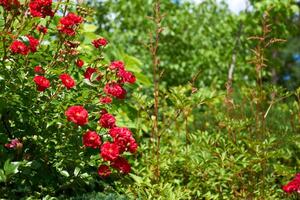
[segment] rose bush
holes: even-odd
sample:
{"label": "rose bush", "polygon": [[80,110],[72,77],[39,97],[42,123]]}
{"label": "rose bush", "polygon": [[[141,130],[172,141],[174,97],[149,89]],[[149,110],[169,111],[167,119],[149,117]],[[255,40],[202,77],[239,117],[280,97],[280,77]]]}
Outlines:
{"label": "rose bush", "polygon": [[[0,176],[1,192],[4,198],[17,193],[22,196],[33,195],[37,197],[53,194],[58,191],[65,193],[72,190],[74,184],[81,186],[83,191],[90,184],[103,185],[111,174],[127,174],[132,170],[129,163],[130,155],[136,153],[138,146],[133,133],[127,128],[118,128],[126,126],[124,120],[119,121],[125,98],[135,86],[136,79],[134,74],[127,69],[126,61],[114,61],[115,57],[108,56],[105,51],[109,51],[109,43],[107,39],[92,33],[86,26],[93,17],[86,14],[84,7],[76,13],[74,4],[61,1],[56,2],[39,0],[21,1],[0,1],[0,27],[1,31],[0,38],[1,67],[0,74],[0,117],[1,121],[0,132],[1,145],[0,150]],[[19,186],[15,191],[9,190],[10,186],[19,184],[22,179],[26,185],[23,189]],[[12,166],[13,170],[7,170],[7,166]]]}

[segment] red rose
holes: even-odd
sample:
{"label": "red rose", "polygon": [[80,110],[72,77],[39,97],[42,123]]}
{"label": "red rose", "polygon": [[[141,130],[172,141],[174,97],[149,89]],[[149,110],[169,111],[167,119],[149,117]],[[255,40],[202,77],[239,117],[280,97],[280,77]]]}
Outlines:
{"label": "red rose", "polygon": [[115,138],[120,137],[126,138],[126,140],[129,140],[132,135],[131,131],[128,128],[124,127],[114,127],[110,129],[109,132],[110,136],[115,139]]}
{"label": "red rose", "polygon": [[120,84],[114,83],[107,83],[104,88],[104,92],[108,95],[114,96],[115,97],[119,99],[124,99],[126,95],[126,91]]}
{"label": "red rose", "polygon": [[100,38],[96,40],[93,40],[92,43],[93,44],[95,48],[99,48],[101,46],[105,47],[107,44],[108,43],[106,39],[104,38]]}
{"label": "red rose", "polygon": [[110,176],[111,172],[110,168],[106,165],[100,165],[98,169],[98,175],[103,178],[105,178],[109,176]]}
{"label": "red rose", "polygon": [[100,99],[100,103],[104,104],[108,104],[112,103],[112,98],[107,96],[105,97],[101,97]]}
{"label": "red rose", "polygon": [[29,4],[30,12],[33,17],[37,17],[46,18],[44,17],[49,16],[53,17],[54,15],[53,11],[52,10],[52,0],[31,0]]}
{"label": "red rose", "polygon": [[27,55],[29,52],[29,48],[22,42],[18,40],[14,40],[16,41],[13,41],[10,47],[10,50],[13,52],[11,53],[18,54]]}
{"label": "red rose", "polygon": [[112,161],[116,159],[119,155],[119,149],[117,145],[113,143],[107,142],[106,142],[102,145],[101,149],[101,153],[100,154],[102,158],[106,161]]}
{"label": "red rose", "polygon": [[58,30],[63,33],[70,36],[74,36],[76,32],[75,32],[78,25],[82,23],[83,22],[83,18],[73,13],[67,13],[69,14],[64,17],[63,17],[60,19],[60,23],[58,27]]}
{"label": "red rose", "polygon": [[127,160],[125,158],[119,157],[118,158],[114,160],[111,164],[112,167],[120,171],[121,173],[126,174],[130,173],[131,169],[131,167]]}
{"label": "red rose", "polygon": [[46,27],[42,25],[38,25],[37,28],[37,30],[41,33],[46,34],[48,30],[47,29]]}
{"label": "red rose", "polygon": [[136,153],[138,148],[138,145],[134,139],[135,138],[132,138],[129,143],[129,144],[128,148],[129,152],[134,153]]}
{"label": "red rose", "polygon": [[33,37],[29,35],[25,36],[28,38],[29,42],[29,48],[32,53],[36,52],[37,48],[37,47],[39,44],[39,40],[34,38],[35,37]]}
{"label": "red rose", "polygon": [[111,62],[111,63],[109,67],[110,70],[113,70],[118,69],[116,70],[124,69],[124,63],[121,61],[115,61]]}
{"label": "red rose", "polygon": [[29,35],[27,36],[26,36],[28,40],[29,44],[29,46],[28,46],[21,41],[17,40],[13,41],[10,47],[11,51],[15,54],[19,54],[26,55],[30,52],[35,53],[37,49],[37,47],[39,44],[39,40]]}
{"label": "red rose", "polygon": [[[85,72],[84,75],[85,78],[90,80],[91,82],[91,77],[93,73],[97,73],[97,69],[89,67],[88,67]],[[99,75],[96,80],[99,80],[97,81],[101,80],[101,76]]]}
{"label": "red rose", "polygon": [[100,115],[102,115],[108,113],[108,111],[104,108],[100,110]]}
{"label": "red rose", "polygon": [[111,128],[115,126],[115,123],[116,121],[114,116],[108,113],[106,113],[102,115],[101,116],[99,120],[99,123],[102,127],[107,128]]}
{"label": "red rose", "polygon": [[133,84],[134,82],[135,84],[136,79],[137,78],[133,75],[134,74],[123,69],[120,69],[117,74],[118,77],[120,78],[121,82],[125,83],[125,82]]}
{"label": "red rose", "polygon": [[287,193],[291,193],[295,192],[300,193],[300,173],[299,173],[297,174],[296,174],[295,178],[291,181],[282,187],[283,190]]}
{"label": "red rose", "polygon": [[70,89],[74,87],[75,86],[75,82],[72,78],[72,77],[67,74],[61,74],[60,77],[61,80],[64,85],[67,89]]}
{"label": "red rose", "polygon": [[84,61],[80,59],[78,59],[77,61],[76,59],[75,65],[76,63],[77,67],[81,68],[84,64]]}
{"label": "red rose", "polygon": [[94,131],[87,131],[83,136],[83,142],[84,146],[89,147],[96,149],[96,148],[100,147],[101,143],[101,139],[99,135]]}
{"label": "red rose", "polygon": [[86,110],[81,106],[72,106],[68,108],[68,109],[65,113],[66,117],[67,115],[67,120],[70,121],[74,122],[74,123],[79,125],[82,126],[88,123],[88,114],[87,110]]}
{"label": "red rose", "polygon": [[10,9],[15,9],[20,7],[20,2],[17,0],[0,0],[0,5],[3,6],[4,9],[8,11],[12,10]]}
{"label": "red rose", "polygon": [[45,72],[43,68],[41,66],[38,66],[34,67],[34,72],[36,73],[43,74]]}
{"label": "red rose", "polygon": [[39,91],[43,91],[47,89],[49,86],[50,88],[50,81],[46,78],[43,76],[35,76],[34,78],[34,82],[35,82],[37,86],[37,90]]}
{"label": "red rose", "polygon": [[137,144],[133,144],[135,143],[134,137],[133,139],[131,131],[128,128],[122,127],[112,127],[109,132],[110,136],[114,139],[114,143],[118,146],[121,153],[127,150],[128,150],[131,152],[135,152],[137,148]]}
{"label": "red rose", "polygon": [[4,145],[6,148],[11,149],[22,148],[23,146],[23,144],[19,141],[20,140],[16,138],[16,139],[11,140],[10,143],[8,143]]}

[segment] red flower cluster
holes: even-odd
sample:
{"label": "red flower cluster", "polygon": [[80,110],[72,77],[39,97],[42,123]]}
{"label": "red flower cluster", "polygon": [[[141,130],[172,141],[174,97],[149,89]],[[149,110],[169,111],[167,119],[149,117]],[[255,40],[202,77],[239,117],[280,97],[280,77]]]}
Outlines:
{"label": "red flower cluster", "polygon": [[34,38],[35,37],[33,37],[29,35],[27,37],[29,41],[29,49],[32,53],[36,52],[37,48],[37,47],[39,44],[39,40]]}
{"label": "red flower cluster", "polygon": [[[100,118],[99,123],[102,127],[111,129],[108,132],[113,141],[107,141],[102,144],[101,137],[94,131],[87,131],[83,136],[83,142],[84,146],[94,148],[94,149],[99,148],[100,150],[100,155],[105,162],[109,162],[111,167],[119,171],[124,174],[128,174],[131,170],[131,166],[125,158],[121,157],[121,154],[127,151],[132,153],[136,153],[138,145],[133,137],[132,132],[128,128],[124,127],[116,127],[115,123],[116,121],[114,116],[108,113],[104,109]],[[98,169],[99,176],[105,178],[109,176],[112,172],[108,165],[101,164]]]}
{"label": "red flower cluster", "polygon": [[115,61],[111,62],[111,63],[109,67],[110,70],[116,70],[117,72],[117,74],[116,74],[118,78],[119,78],[121,83],[131,83],[131,84],[135,83],[136,79],[137,78],[133,75],[134,74],[130,72],[125,69],[125,66],[123,62],[121,61]]}
{"label": "red flower cluster", "polygon": [[115,71],[116,75],[117,79],[118,77],[118,82],[111,82],[106,84],[104,88],[104,93],[109,96],[112,96],[119,99],[124,99],[126,96],[126,90],[122,87],[124,83],[128,83],[132,84],[136,82],[136,78],[133,73],[130,72],[125,69],[125,66],[123,62],[121,61],[114,61],[109,65],[108,69],[112,71]]}
{"label": "red flower cluster", "polygon": [[93,40],[92,43],[93,44],[95,48],[104,47],[106,46],[108,42],[107,41],[105,38],[98,38],[100,39]]}
{"label": "red flower cluster", "polygon": [[124,127],[113,127],[109,132],[110,136],[114,139],[114,141],[118,146],[121,153],[125,152],[123,151],[128,151],[132,153],[135,153],[137,150],[137,144],[135,140],[132,135],[131,131],[128,128]]}
{"label": "red flower cluster", "polygon": [[133,73],[130,72],[123,69],[120,69],[117,74],[117,76],[121,79],[119,80],[123,83],[127,83],[125,82],[132,84],[136,82],[136,78],[133,74]]}
{"label": "red flower cluster", "polygon": [[70,89],[74,87],[75,86],[75,82],[71,76],[67,74],[61,74],[60,77],[61,80],[64,85],[67,89]]}
{"label": "red flower cluster", "polygon": [[14,40],[16,41],[13,41],[10,47],[10,51],[11,49],[12,53],[17,54],[27,55],[29,52],[29,50],[27,46],[22,42],[18,40]]}
{"label": "red flower cluster", "polygon": [[106,113],[108,113],[106,109],[104,108],[102,109],[101,109],[99,113],[101,114],[99,115],[102,115]]}
{"label": "red flower cluster", "polygon": [[[136,153],[138,145],[137,144],[131,132],[128,128],[124,127],[118,127],[114,126],[109,130],[109,134],[112,138],[114,142],[107,142],[102,145],[100,154],[104,161],[110,161],[111,167],[115,168],[116,169],[122,173],[127,174],[129,173],[131,169],[130,165],[126,159],[120,156],[123,152],[128,151],[132,153]],[[107,113],[102,115],[102,116],[107,114]]]}
{"label": "red flower cluster", "polygon": [[111,172],[111,169],[110,171],[109,166],[105,165],[100,165],[98,169],[98,175],[101,177],[105,178],[109,176],[110,176]]}
{"label": "red flower cluster", "polygon": [[18,54],[26,55],[30,52],[35,53],[37,49],[37,47],[39,44],[39,40],[29,35],[27,36],[26,36],[28,40],[29,46],[28,46],[22,42],[23,41],[17,40],[13,41],[11,45],[10,46],[10,50],[13,52],[11,53]]}
{"label": "red flower cluster", "polygon": [[13,139],[8,143],[4,145],[6,148],[11,149],[21,148],[23,145],[19,140],[20,139],[15,138],[17,139]]}
{"label": "red flower cluster", "polygon": [[58,26],[58,30],[63,33],[70,36],[74,36],[76,34],[76,30],[77,26],[83,22],[83,18],[73,13],[69,13],[66,16],[61,18],[60,21],[60,25]]}
{"label": "red flower cluster", "polygon": [[49,86],[50,88],[50,81],[46,78],[43,76],[35,76],[34,78],[34,82],[35,82],[37,86],[37,90],[43,92],[41,91],[45,91]]}
{"label": "red flower cluster", "polygon": [[77,67],[81,68],[84,64],[84,61],[80,59],[78,59],[77,61],[76,59],[75,65],[76,63]]}
{"label": "red flower cluster", "polygon": [[41,25],[38,25],[36,29],[38,30],[36,31],[39,31],[41,33],[46,34],[48,30],[45,26]]}
{"label": "red flower cluster", "polygon": [[121,61],[115,61],[111,62],[111,63],[109,67],[110,70],[124,70],[125,68],[125,66],[123,62]]}
{"label": "red flower cluster", "polygon": [[8,11],[10,11],[12,9],[19,8],[20,6],[20,2],[17,0],[0,0],[0,5],[3,6],[4,9]]}
{"label": "red flower cluster", "polygon": [[43,68],[41,66],[38,66],[34,67],[34,72],[39,74],[43,74],[45,72]]}
{"label": "red flower cluster", "polygon": [[54,16],[54,12],[52,10],[52,0],[31,0],[29,4],[30,12],[33,17],[37,17],[46,18],[44,17],[49,16],[53,17]]}
{"label": "red flower cluster", "polygon": [[108,95],[114,96],[115,97],[119,99],[124,99],[126,97],[126,93],[127,93],[125,89],[119,84],[117,83],[107,83],[104,88],[104,92]]}
{"label": "red flower cluster", "polygon": [[102,127],[107,128],[112,128],[116,125],[115,124],[116,121],[114,116],[108,113],[106,113],[102,115],[101,116],[99,120],[99,123]]}
{"label": "red flower cluster", "polygon": [[297,174],[296,174],[295,178],[291,181],[282,187],[283,190],[287,193],[291,193],[296,192],[300,194],[300,173],[299,173]]}
{"label": "red flower cluster", "polygon": [[[108,177],[112,172],[112,170],[117,170],[124,174],[128,174],[131,169],[129,162],[121,155],[125,152],[136,153],[138,146],[132,133],[127,127],[116,127],[116,119],[113,115],[109,114],[105,108],[101,108],[101,115],[98,123],[102,128],[109,129],[104,137],[100,136],[96,131],[90,130],[86,131],[82,137],[82,142],[84,146],[89,148],[98,149],[101,157],[106,164],[101,164],[98,169],[99,176],[104,177]],[[97,62],[94,68],[88,66],[84,74],[85,79],[92,81],[96,78],[98,82],[103,81],[105,85],[103,89],[105,94],[100,99],[100,104],[110,104],[114,97],[120,99],[124,99],[127,92],[123,87],[125,83],[135,83],[136,79],[133,73],[126,70],[123,61],[112,61],[106,71],[102,73],[100,68],[96,68]],[[12,54],[16,54],[27,55],[36,52],[39,44],[39,40],[30,35],[26,35],[16,39],[11,43],[10,48]],[[69,36],[74,36],[79,26],[85,19],[73,13],[69,13],[60,19],[57,28],[60,33]],[[55,14],[52,9],[52,0],[29,0],[29,11],[31,16],[40,18],[53,17]],[[78,105],[68,107],[65,113],[67,120],[81,126],[88,124],[89,120],[89,113],[83,106]],[[75,49],[79,46],[80,42],[75,41],[63,38],[64,49],[58,52],[63,54],[56,59],[60,62],[65,61],[79,54],[79,50]],[[50,82],[45,76],[45,70],[40,66],[34,66],[35,75],[33,79],[36,85],[38,91],[44,92],[50,86]],[[76,84],[73,78],[67,73],[62,73],[59,77],[62,83],[68,90],[76,86]],[[0,0],[0,4],[4,9],[8,10],[20,7],[20,0]],[[103,49],[109,42],[104,38],[99,38],[92,41],[92,45],[98,49]],[[18,139],[14,139],[9,143],[4,145],[7,148],[16,148],[22,144]],[[44,25],[33,26],[36,33],[46,34],[48,30]],[[84,65],[84,61],[78,58],[75,62],[76,66],[80,68]],[[105,73],[105,80],[101,80]],[[95,60],[101,61],[100,57]]]}
{"label": "red flower cluster", "polygon": [[100,154],[104,160],[105,161],[112,161],[118,158],[120,152],[119,151],[119,147],[114,143],[106,142],[102,145],[101,149],[101,153]]}
{"label": "red flower cluster", "polygon": [[95,149],[100,147],[101,143],[101,139],[99,135],[94,131],[87,131],[83,136],[83,142],[84,146],[93,148]]}
{"label": "red flower cluster", "polygon": [[[133,136],[132,132],[127,127],[116,127],[116,119],[113,115],[109,114],[105,108],[101,108],[100,113],[100,117],[98,123],[101,127],[109,130],[105,136],[101,137],[97,132],[90,130],[84,133],[82,140],[84,146],[100,150],[100,155],[106,164],[101,163],[97,171],[99,176],[105,178],[111,174],[113,169],[117,170],[124,174],[130,173],[131,167],[129,163],[122,155],[125,152],[136,153],[137,151],[138,145]],[[100,104],[109,104],[113,101],[112,97],[120,99],[124,99],[127,93],[123,86],[126,83],[135,83],[136,79],[133,73],[126,70],[123,61],[112,61],[108,67],[106,73],[105,80],[102,81],[106,83],[103,89],[105,95],[100,94]],[[79,125],[84,125],[88,123],[88,113],[82,106],[72,106],[65,113],[69,121],[71,121]],[[76,27],[81,21],[80,19],[71,21],[73,24],[69,26],[71,23],[67,17],[71,16],[67,16],[61,19],[59,29],[62,32],[69,35],[74,35]],[[100,68],[87,67],[84,73],[84,78],[94,82],[94,76],[99,82],[104,75],[100,70]],[[107,43],[106,39],[101,38],[93,41],[92,43],[96,49],[97,48],[105,47]],[[83,60],[77,59],[75,63],[80,69],[84,64]],[[65,77],[59,76],[63,80],[68,78],[64,73]],[[111,81],[108,80],[112,77]],[[64,83],[67,88],[69,87]]]}
{"label": "red flower cluster", "polygon": [[88,123],[88,114],[87,110],[86,110],[81,106],[70,106],[65,113],[66,116],[68,121],[71,121],[78,125],[82,126]]}
{"label": "red flower cluster", "polygon": [[112,98],[107,96],[105,97],[101,97],[100,99],[100,103],[104,104],[108,104],[112,103]]}
{"label": "red flower cluster", "polygon": [[112,161],[111,166],[119,171],[124,174],[128,174],[131,170],[131,166],[130,165],[126,159],[121,157],[118,157],[116,160]]}
{"label": "red flower cluster", "polygon": [[[91,77],[93,73],[97,73],[97,69],[90,67],[88,67],[85,72],[84,75],[85,78],[91,81]],[[98,81],[100,81],[101,80],[101,76],[100,75],[95,79]]]}

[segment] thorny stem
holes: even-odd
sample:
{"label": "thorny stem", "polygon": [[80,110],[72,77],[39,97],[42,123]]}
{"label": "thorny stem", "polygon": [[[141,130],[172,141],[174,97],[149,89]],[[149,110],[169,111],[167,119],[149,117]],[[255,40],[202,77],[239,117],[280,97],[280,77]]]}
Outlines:
{"label": "thorny stem", "polygon": [[[273,97],[270,105],[266,112],[263,111],[263,103],[265,99],[265,94],[264,94],[262,77],[263,75],[263,68],[267,67],[265,55],[265,51],[271,44],[279,42],[283,42],[285,40],[274,38],[270,38],[269,35],[272,30],[269,21],[269,14],[267,10],[264,14],[262,21],[262,32],[261,36],[256,36],[248,38],[250,39],[258,40],[258,43],[254,50],[253,48],[254,57],[252,63],[255,65],[257,85],[258,95],[255,91],[253,97],[257,100],[255,101],[256,109],[255,113],[256,127],[256,134],[257,132],[256,138],[261,138],[259,139],[264,140],[266,136],[266,118],[270,109],[275,102]],[[260,163],[262,167],[263,174],[262,175],[262,191],[264,191],[265,185],[265,177],[266,169],[267,165],[265,161],[265,153],[264,158]]]}
{"label": "thorny stem", "polygon": [[[159,104],[159,82],[160,78],[158,70],[159,64],[159,59],[157,55],[158,52],[159,42],[160,35],[163,29],[162,28],[161,24],[163,17],[161,14],[160,7],[160,0],[156,0],[154,4],[153,10],[154,12],[154,16],[152,19],[156,26],[155,33],[150,35],[150,51],[152,58],[153,81],[154,85],[154,105],[153,126],[152,131],[151,140],[154,140],[156,143],[155,147],[156,161],[155,172],[155,176],[159,181],[160,173],[159,163],[160,161],[160,142],[161,136],[158,129]],[[154,38],[153,37],[154,34]]]}
{"label": "thorny stem", "polygon": [[185,137],[186,141],[185,146],[186,150],[185,148],[186,152],[185,152],[186,154],[186,158],[188,158],[188,146],[190,143],[190,134],[188,124],[188,117],[190,114],[191,113],[187,110],[185,110],[184,115],[185,126],[185,130],[186,134],[185,133],[186,139]]}
{"label": "thorny stem", "polygon": [[262,35],[260,36],[251,37],[248,39],[253,39],[258,40],[258,43],[256,47],[252,50],[255,54],[254,58],[251,62],[255,65],[256,75],[256,79],[258,94],[254,95],[257,99],[256,106],[256,112],[255,116],[256,122],[256,129],[262,131],[258,131],[261,133],[260,137],[264,139],[265,129],[265,120],[264,113],[262,110],[262,104],[264,100],[263,84],[262,77],[262,72],[263,68],[267,66],[265,63],[266,60],[265,55],[265,49],[271,41],[268,37],[271,30],[268,18],[269,16],[268,11],[266,11],[263,18],[262,23]]}

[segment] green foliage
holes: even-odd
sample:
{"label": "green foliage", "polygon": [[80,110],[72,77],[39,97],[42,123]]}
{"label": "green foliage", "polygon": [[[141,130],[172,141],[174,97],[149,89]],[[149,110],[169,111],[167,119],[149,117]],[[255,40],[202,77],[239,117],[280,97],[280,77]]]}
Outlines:
{"label": "green foliage", "polygon": [[[108,133],[97,122],[100,116],[99,111],[104,108],[121,120],[116,125],[133,127],[125,111],[126,106],[122,100],[114,99],[115,105],[104,105],[99,103],[99,97],[104,95],[103,88],[106,82],[113,78],[105,68],[113,58],[92,46],[91,41],[100,37],[94,33],[95,25],[88,24],[82,25],[82,29],[78,27],[77,36],[69,36],[59,33],[58,28],[60,16],[56,15],[52,18],[34,18],[30,15],[24,15],[29,2],[19,8],[21,18],[14,16],[14,12],[4,11],[0,5],[1,17],[0,29],[4,31],[0,36],[1,69],[0,74],[0,156],[0,198],[18,198],[39,199],[45,197],[45,199],[52,199],[60,195],[67,197],[95,191],[115,192],[110,183],[115,179],[121,179],[122,175],[114,175],[106,181],[97,175],[97,167],[104,162],[99,155],[99,149],[93,149],[85,148],[82,143],[82,135],[88,130],[94,130],[103,135]],[[79,126],[67,121],[65,112],[69,106],[82,105],[89,111],[89,124],[85,126]],[[10,48],[12,42],[18,39],[26,45],[31,45],[27,36],[28,34],[41,40],[37,52],[26,55],[14,54]],[[44,76],[50,80],[50,87],[43,92],[37,91],[37,86],[33,80],[37,74],[34,69],[39,64],[45,71]],[[124,53],[121,58],[129,65],[130,71],[141,72],[140,68],[141,62],[137,59]],[[69,90],[61,83],[59,76],[63,73],[71,74],[77,86]],[[59,12],[64,13],[67,8],[74,11],[75,6],[73,3],[57,2],[53,7],[58,5]],[[138,84],[127,89],[128,97],[138,85],[151,84],[147,78],[140,74]],[[97,68],[98,72],[93,74],[89,80],[85,79],[84,74],[87,66]],[[44,35],[35,30],[38,24],[48,26],[48,33]],[[14,147],[3,147],[15,138],[19,139],[19,144]],[[94,194],[95,198],[114,199],[114,195],[108,195]],[[84,67],[80,68],[74,62],[79,58],[83,59],[85,63]],[[96,80],[101,72],[104,77],[100,82]],[[79,44],[77,49],[69,46]],[[87,15],[87,22],[92,19]],[[108,139],[103,136],[102,142]]]}
{"label": "green foliage", "polygon": [[[162,24],[164,29],[160,38],[158,53],[160,82],[158,101],[158,136],[153,135],[155,116],[154,110],[152,62],[148,47],[150,40],[149,35],[156,27],[147,17],[153,16],[153,1],[106,0],[98,2],[89,1],[88,5],[76,7],[78,11],[92,13],[87,6],[95,7],[96,16],[88,15],[77,37],[69,39],[73,42],[80,41],[78,56],[60,60],[60,50],[66,50],[62,37],[57,33],[58,15],[49,25],[49,31],[38,51],[25,57],[11,54],[6,51],[13,40],[9,33],[0,35],[0,55],[1,59],[0,84],[0,198],[15,199],[166,199],[298,199],[297,194],[287,196],[281,188],[299,171],[300,133],[300,91],[292,91],[300,86],[298,81],[282,81],[282,74],[286,72],[283,66],[289,66],[293,52],[298,50],[296,37],[299,32],[295,15],[300,9],[291,1],[251,1],[252,9],[243,11],[239,15],[231,13],[225,4],[210,0],[200,4],[184,2],[176,4],[168,0],[161,0],[161,10],[165,15]],[[118,126],[127,126],[133,130],[140,146],[135,160],[131,161],[132,172],[126,177],[115,174],[106,179],[98,178],[97,168],[101,162],[98,149],[82,149],[82,133],[88,129],[95,130],[102,135],[106,132],[97,125],[100,108],[109,109],[116,117]],[[113,106],[99,105],[99,95],[103,94],[103,86],[96,81],[98,74],[91,75],[91,82],[83,78],[84,69],[76,67],[74,62],[78,57],[93,67],[99,67],[102,73],[110,60],[123,60],[128,70],[134,72],[138,83],[127,87],[129,99],[124,101],[114,100]],[[261,18],[267,9],[269,13],[269,22],[273,27],[266,39],[277,38],[288,39],[287,43],[273,45],[262,50],[267,66],[261,69],[261,78],[250,61],[253,56],[252,50],[258,42],[248,37],[261,35]],[[90,113],[90,123],[85,127],[77,127],[67,122],[64,112],[71,105],[84,104]],[[38,92],[33,81],[34,73],[33,68],[37,65],[47,66],[47,77],[52,80],[50,89],[42,93]],[[29,33],[41,37],[31,26],[38,23],[37,19],[27,17],[24,26],[19,27],[21,18],[15,18],[13,31],[24,43],[28,43],[28,38],[23,36]],[[63,71],[72,74],[78,85],[70,91],[56,86],[60,84],[57,78]],[[109,44],[103,53],[92,48],[91,41],[102,36],[108,38]],[[12,150],[3,147],[11,138],[19,138],[23,144]],[[228,70],[231,65],[235,67],[232,85],[227,82]],[[5,30],[3,17],[0,16],[0,28]],[[75,11],[75,5],[62,3]],[[38,22],[47,25],[47,18]],[[287,86],[290,91],[275,84]],[[226,92],[223,86],[226,81],[227,85]],[[64,12],[63,5],[58,11]],[[297,78],[298,72],[293,74]]]}
{"label": "green foliage", "polygon": [[[184,3],[177,5],[168,0],[164,0],[161,4],[162,13],[167,14],[162,22],[164,28],[160,40],[159,53],[161,61],[160,65],[164,73],[161,79],[169,85],[176,85],[185,83],[190,80],[201,70],[201,79],[197,80],[198,84],[202,83],[209,84],[214,80],[219,86],[220,82],[214,77],[221,77],[226,72],[230,60],[232,47],[234,46],[235,40],[233,36],[237,30],[238,21],[229,12],[224,5],[217,5],[213,0],[196,6],[190,3]],[[152,15],[152,5],[153,1],[139,1],[131,2],[122,0],[115,4],[114,1],[107,1],[100,3],[94,3],[98,8],[97,18],[99,25],[98,33],[107,34],[115,43],[118,50],[123,50],[123,45],[128,46],[126,50],[129,54],[134,55],[145,62],[143,68],[148,76],[151,76],[150,70],[151,60],[148,53],[147,45],[149,44],[147,40],[149,33],[155,27],[146,17]],[[213,70],[216,68],[220,70]]]}
{"label": "green foliage", "polygon": [[[238,15],[231,13],[228,9],[225,3],[219,4],[212,0],[206,1],[197,5],[183,1],[178,4],[172,3],[172,1],[166,0],[161,1],[161,9],[165,16],[162,23],[164,28],[160,40],[159,53],[160,61],[160,67],[163,72],[162,81],[167,83],[168,86],[184,84],[191,80],[200,71],[200,78],[195,81],[197,86],[210,85],[220,89],[225,83],[229,67],[233,61],[236,66],[234,74],[235,80],[239,82],[243,82],[251,80],[252,72],[249,62],[250,49],[255,44],[248,37],[259,34],[262,14],[266,9],[271,8],[270,13],[273,23],[272,30],[272,36],[279,38],[288,39],[295,36],[299,31],[297,24],[295,15],[299,10],[293,1],[260,1],[256,3],[253,2],[252,8],[242,12]],[[108,36],[112,41],[116,41],[116,50],[123,51],[125,45],[128,53],[137,57],[144,62],[143,69],[147,75],[151,77],[151,59],[148,53],[147,45],[149,44],[149,32],[155,28],[147,16],[153,16],[152,5],[153,0],[145,1],[118,1],[108,0],[101,3],[90,1],[93,6],[97,6],[97,19],[99,27],[97,32]],[[289,54],[283,53],[291,49],[284,44],[281,44],[283,51],[278,51],[278,45],[271,50],[268,55],[270,68],[269,72],[274,71],[273,75],[268,72],[268,79],[278,83],[285,84],[283,80],[282,68],[283,62],[292,56]],[[233,55],[236,55],[236,61],[231,60]],[[297,82],[297,78],[292,80]],[[288,84],[297,85],[293,83]]]}

